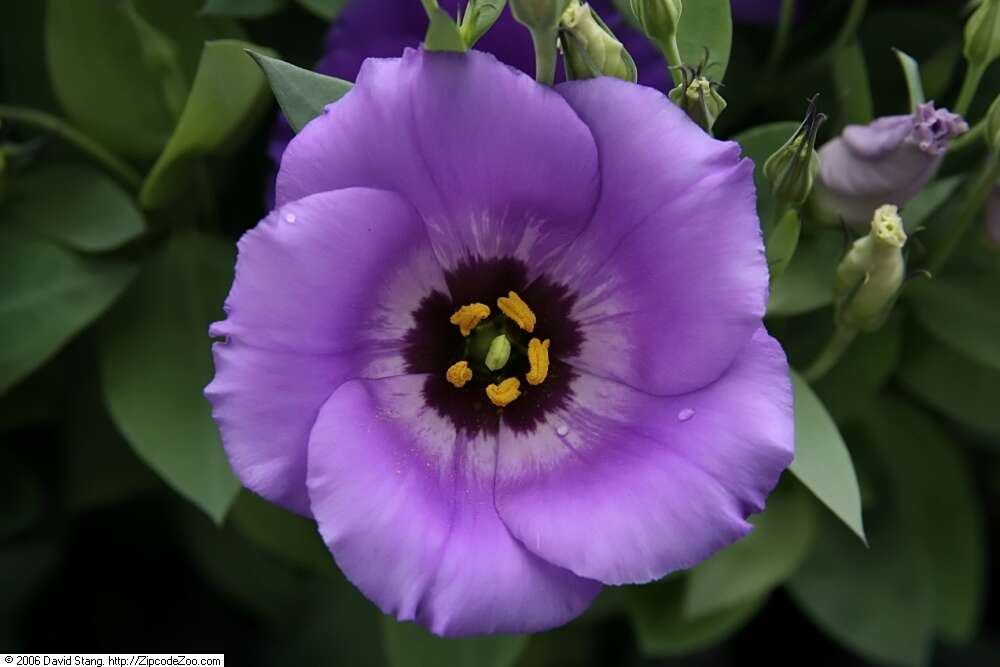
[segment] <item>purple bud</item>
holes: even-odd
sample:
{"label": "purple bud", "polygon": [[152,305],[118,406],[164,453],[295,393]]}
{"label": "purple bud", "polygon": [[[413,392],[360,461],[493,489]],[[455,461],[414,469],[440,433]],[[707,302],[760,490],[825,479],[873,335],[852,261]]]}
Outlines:
{"label": "purple bud", "polygon": [[932,101],[920,105],[912,114],[878,118],[867,126],[852,125],[847,127],[840,136],[824,145],[819,152],[821,164],[820,176],[814,191],[814,210],[825,223],[838,224],[841,219],[851,226],[864,226],[878,206],[888,203],[903,207],[924,187],[934,174],[952,138],[968,130],[968,125],[960,116],[945,109],[936,110]]}

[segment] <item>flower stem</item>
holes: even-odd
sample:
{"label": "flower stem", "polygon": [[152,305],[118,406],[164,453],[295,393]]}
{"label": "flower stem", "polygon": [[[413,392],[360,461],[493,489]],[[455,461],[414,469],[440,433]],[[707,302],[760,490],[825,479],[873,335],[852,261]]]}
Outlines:
{"label": "flower stem", "polygon": [[928,264],[928,269],[933,276],[943,268],[986,202],[1000,178],[1000,157],[995,153],[989,153],[985,160],[978,176],[969,190],[965,195],[962,207],[948,234],[932,255]]}
{"label": "flower stem", "polygon": [[667,39],[663,40],[660,44],[661,50],[668,64],[668,69],[675,85],[681,85],[683,82],[683,75],[679,68],[683,64],[675,32]]}
{"label": "flower stem", "polygon": [[532,29],[531,33],[535,54],[536,73],[535,77],[538,82],[549,86],[554,85],[557,53],[556,45],[558,33],[555,29],[550,31]]}
{"label": "flower stem", "polygon": [[809,366],[802,374],[803,378],[811,383],[820,379],[834,367],[857,335],[857,330],[843,325],[837,325],[831,337],[825,347]]}
{"label": "flower stem", "polygon": [[964,117],[972,103],[986,68],[977,63],[968,63],[959,97],[955,105],[954,112]]}
{"label": "flower stem", "polygon": [[133,190],[138,190],[142,182],[142,176],[124,161],[99,143],[54,115],[31,109],[0,104],[0,119],[7,119],[44,130],[57,136],[89,155]]}
{"label": "flower stem", "polygon": [[770,64],[773,69],[779,63],[787,47],[794,18],[796,5],[796,0],[782,0],[780,13],[776,36],[770,56]]}
{"label": "flower stem", "polygon": [[985,118],[971,128],[971,130],[961,135],[952,141],[949,150],[952,152],[958,152],[963,150],[969,146],[982,140],[986,129],[986,120]]}

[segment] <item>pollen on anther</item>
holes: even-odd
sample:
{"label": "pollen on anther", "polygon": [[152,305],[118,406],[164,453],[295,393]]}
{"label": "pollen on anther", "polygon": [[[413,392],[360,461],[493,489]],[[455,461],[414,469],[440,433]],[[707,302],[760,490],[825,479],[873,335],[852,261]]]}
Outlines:
{"label": "pollen on anther", "polygon": [[504,380],[499,384],[491,384],[487,386],[485,390],[488,398],[496,407],[504,407],[508,405],[518,398],[521,394],[519,389],[521,383],[517,378],[511,377]]}
{"label": "pollen on anther", "polygon": [[521,298],[516,292],[510,291],[507,297],[502,297],[498,298],[497,303],[498,307],[506,316],[517,324],[522,329],[530,333],[533,332],[536,322],[536,316],[529,306]]}
{"label": "pollen on anther", "polygon": [[457,388],[461,388],[472,379],[473,373],[467,362],[463,360],[455,363],[447,369],[446,374],[447,381]]}
{"label": "pollen on anther", "polygon": [[528,358],[530,367],[526,377],[527,382],[532,385],[538,385],[545,381],[547,377],[550,364],[549,353],[550,339],[542,341],[537,338],[533,338],[529,341],[528,350]]}
{"label": "pollen on anther", "polygon": [[487,305],[480,303],[473,303],[460,307],[449,319],[450,323],[459,326],[461,336],[468,337],[473,329],[482,321],[490,316],[490,309]]}

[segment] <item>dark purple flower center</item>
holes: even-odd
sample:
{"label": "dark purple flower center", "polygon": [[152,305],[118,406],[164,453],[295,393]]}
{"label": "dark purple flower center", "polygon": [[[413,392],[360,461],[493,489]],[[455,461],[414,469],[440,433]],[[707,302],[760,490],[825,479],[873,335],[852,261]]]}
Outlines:
{"label": "dark purple flower center", "polygon": [[[527,268],[521,261],[510,257],[487,259],[470,256],[445,274],[448,295],[435,290],[423,298],[413,314],[415,325],[404,337],[404,357],[408,372],[429,374],[422,391],[427,404],[465,434],[496,433],[501,420],[515,432],[532,431],[550,411],[565,406],[571,396],[571,386],[576,372],[560,360],[578,354],[583,340],[580,326],[569,316],[577,297],[567,287],[543,275],[529,282]],[[523,330],[496,308],[497,301],[513,292],[519,295],[536,316],[536,325],[530,333]],[[545,381],[533,386],[523,380],[531,369],[528,350],[531,338],[550,341],[549,367]],[[462,306],[475,303],[489,304],[492,313],[466,337],[450,319]],[[510,359],[498,370],[490,370],[484,362],[484,356],[491,340],[501,334],[507,336],[511,344]],[[513,377],[521,379],[518,398],[503,407],[495,406],[487,396],[486,388]],[[446,376],[447,370],[460,361],[467,361],[473,377],[461,388],[454,386]]]}

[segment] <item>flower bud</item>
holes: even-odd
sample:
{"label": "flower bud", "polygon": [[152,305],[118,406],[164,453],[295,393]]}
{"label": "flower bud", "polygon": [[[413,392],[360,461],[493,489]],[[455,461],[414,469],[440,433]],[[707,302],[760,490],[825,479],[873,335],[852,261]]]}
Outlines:
{"label": "flower bud", "polygon": [[587,79],[602,76],[611,76],[635,83],[637,79],[637,71],[634,62],[622,44],[589,5],[573,0],[563,15],[561,22],[561,42],[564,54],[567,76],[571,80]]}
{"label": "flower bud", "polygon": [[684,66],[680,68],[683,79],[681,84],[672,89],[669,93],[669,98],[686,113],[694,121],[707,132],[711,133],[716,121],[726,107],[726,102],[719,93],[718,89],[721,84],[710,80],[703,75],[705,62],[695,68]]}
{"label": "flower bud", "polygon": [[819,151],[820,170],[811,201],[815,217],[826,224],[837,225],[842,221],[856,228],[865,225],[878,205],[889,203],[903,207],[922,189],[934,174],[950,144],[952,138],[968,130],[968,125],[960,116],[945,109],[936,110],[932,101],[920,105],[912,114],[882,117],[865,126],[853,125],[847,127],[840,136],[824,145]]}
{"label": "flower bud", "polygon": [[971,15],[966,24],[964,34],[965,41],[964,54],[968,62],[985,68],[1000,56],[1000,0],[982,0],[981,4]]}
{"label": "flower bud", "polygon": [[812,189],[814,181],[820,169],[820,161],[815,149],[816,135],[821,124],[826,120],[826,115],[817,112],[815,98],[810,99],[805,119],[786,143],[767,159],[764,165],[764,173],[776,198],[790,205],[800,205],[806,201]]}
{"label": "flower bud", "polygon": [[485,357],[484,363],[489,370],[496,371],[504,367],[509,360],[511,352],[511,344],[506,335],[501,334],[492,339],[489,348]]}
{"label": "flower bud", "polygon": [[533,31],[552,31],[558,27],[561,17],[573,0],[510,0],[511,12],[516,20]]}
{"label": "flower bud", "polygon": [[902,249],[907,239],[897,207],[893,205],[885,205],[878,208],[873,215],[869,234],[856,240],[837,268],[834,289],[834,298],[839,324],[856,330],[869,331],[876,329],[884,322],[904,281],[905,265]]}
{"label": "flower bud", "polygon": [[676,35],[682,10],[682,0],[630,0],[631,9],[643,31],[654,43],[661,44]]}

